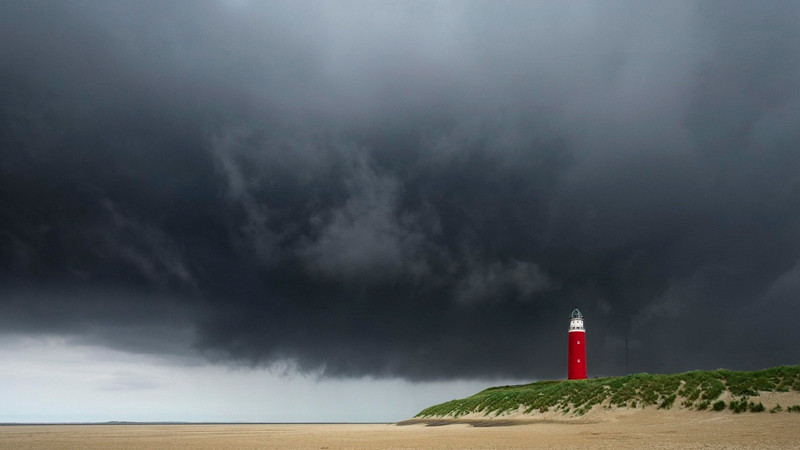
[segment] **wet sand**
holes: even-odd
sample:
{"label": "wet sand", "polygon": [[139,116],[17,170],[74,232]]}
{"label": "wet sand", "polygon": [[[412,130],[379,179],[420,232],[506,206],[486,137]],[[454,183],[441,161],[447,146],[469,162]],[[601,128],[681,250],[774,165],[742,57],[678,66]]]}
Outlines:
{"label": "wet sand", "polygon": [[420,423],[402,426],[394,424],[287,424],[149,425],[17,425],[0,427],[0,449],[294,449],[537,449],[567,447],[590,449],[686,448],[691,449],[800,449],[800,414],[780,413],[741,414],[704,412],[641,411],[594,422],[566,422],[544,421],[534,422],[506,421],[500,426],[476,426],[439,422],[430,427]]}

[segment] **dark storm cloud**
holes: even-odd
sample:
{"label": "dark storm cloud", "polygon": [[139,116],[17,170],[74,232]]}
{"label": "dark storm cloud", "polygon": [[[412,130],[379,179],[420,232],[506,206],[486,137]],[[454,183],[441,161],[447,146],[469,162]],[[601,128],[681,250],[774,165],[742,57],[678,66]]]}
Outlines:
{"label": "dark storm cloud", "polygon": [[486,3],[230,2],[5,2],[0,13],[0,291],[3,331],[13,333],[54,333],[133,351],[196,354],[231,364],[264,365],[279,362],[328,376],[397,376],[413,379],[496,376],[544,377],[563,376],[566,316],[577,305],[587,316],[592,374],[621,373],[626,337],[630,344],[632,370],[665,371],[715,367],[748,368],[798,362],[797,330],[776,324],[797,314],[800,289],[800,46],[800,9],[790,2],[746,3]]}

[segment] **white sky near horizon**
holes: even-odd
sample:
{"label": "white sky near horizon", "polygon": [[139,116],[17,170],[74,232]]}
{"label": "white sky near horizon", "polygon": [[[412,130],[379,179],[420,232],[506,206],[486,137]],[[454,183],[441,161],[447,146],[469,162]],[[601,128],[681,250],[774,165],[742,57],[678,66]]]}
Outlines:
{"label": "white sky near horizon", "polygon": [[301,374],[287,374],[267,369],[235,369],[200,361],[175,363],[162,356],[135,354],[104,348],[73,343],[62,337],[31,337],[7,336],[0,339],[0,422],[96,422],[119,421],[254,422],[391,422],[409,418],[425,407],[455,398],[465,397],[492,385],[521,383],[532,380],[503,380],[412,382],[396,379],[321,379]]}

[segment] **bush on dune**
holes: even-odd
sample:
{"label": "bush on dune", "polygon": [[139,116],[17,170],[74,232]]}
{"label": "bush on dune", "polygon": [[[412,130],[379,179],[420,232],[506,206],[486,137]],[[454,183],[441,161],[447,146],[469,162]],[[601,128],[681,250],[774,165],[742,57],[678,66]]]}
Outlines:
{"label": "bush on dune", "polygon": [[[750,402],[747,397],[757,395],[761,392],[800,390],[800,365],[794,366],[784,366],[753,372],[738,372],[722,369],[711,371],[695,371],[677,374],[656,375],[643,373],[619,377],[597,378],[581,380],[550,380],[521,385],[488,388],[472,396],[429,407],[419,413],[416,417],[439,417],[443,416],[460,417],[473,412],[494,416],[522,409],[525,413],[546,412],[557,412],[579,416],[586,413],[596,406],[605,403],[608,407],[630,408],[653,406],[663,409],[673,408],[680,397],[679,407],[691,409],[721,411],[728,407],[735,413],[764,411],[763,404]],[[718,399],[725,391],[740,399],[732,399],[728,405],[723,401]],[[800,404],[796,405],[787,410],[800,413]]]}

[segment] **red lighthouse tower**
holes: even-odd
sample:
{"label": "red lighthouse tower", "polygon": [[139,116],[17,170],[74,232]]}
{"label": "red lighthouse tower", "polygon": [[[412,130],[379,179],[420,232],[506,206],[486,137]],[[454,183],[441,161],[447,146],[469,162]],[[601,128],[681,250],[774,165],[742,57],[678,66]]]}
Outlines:
{"label": "red lighthouse tower", "polygon": [[570,316],[568,355],[568,379],[587,379],[586,358],[585,333],[583,316],[577,308],[573,310]]}

